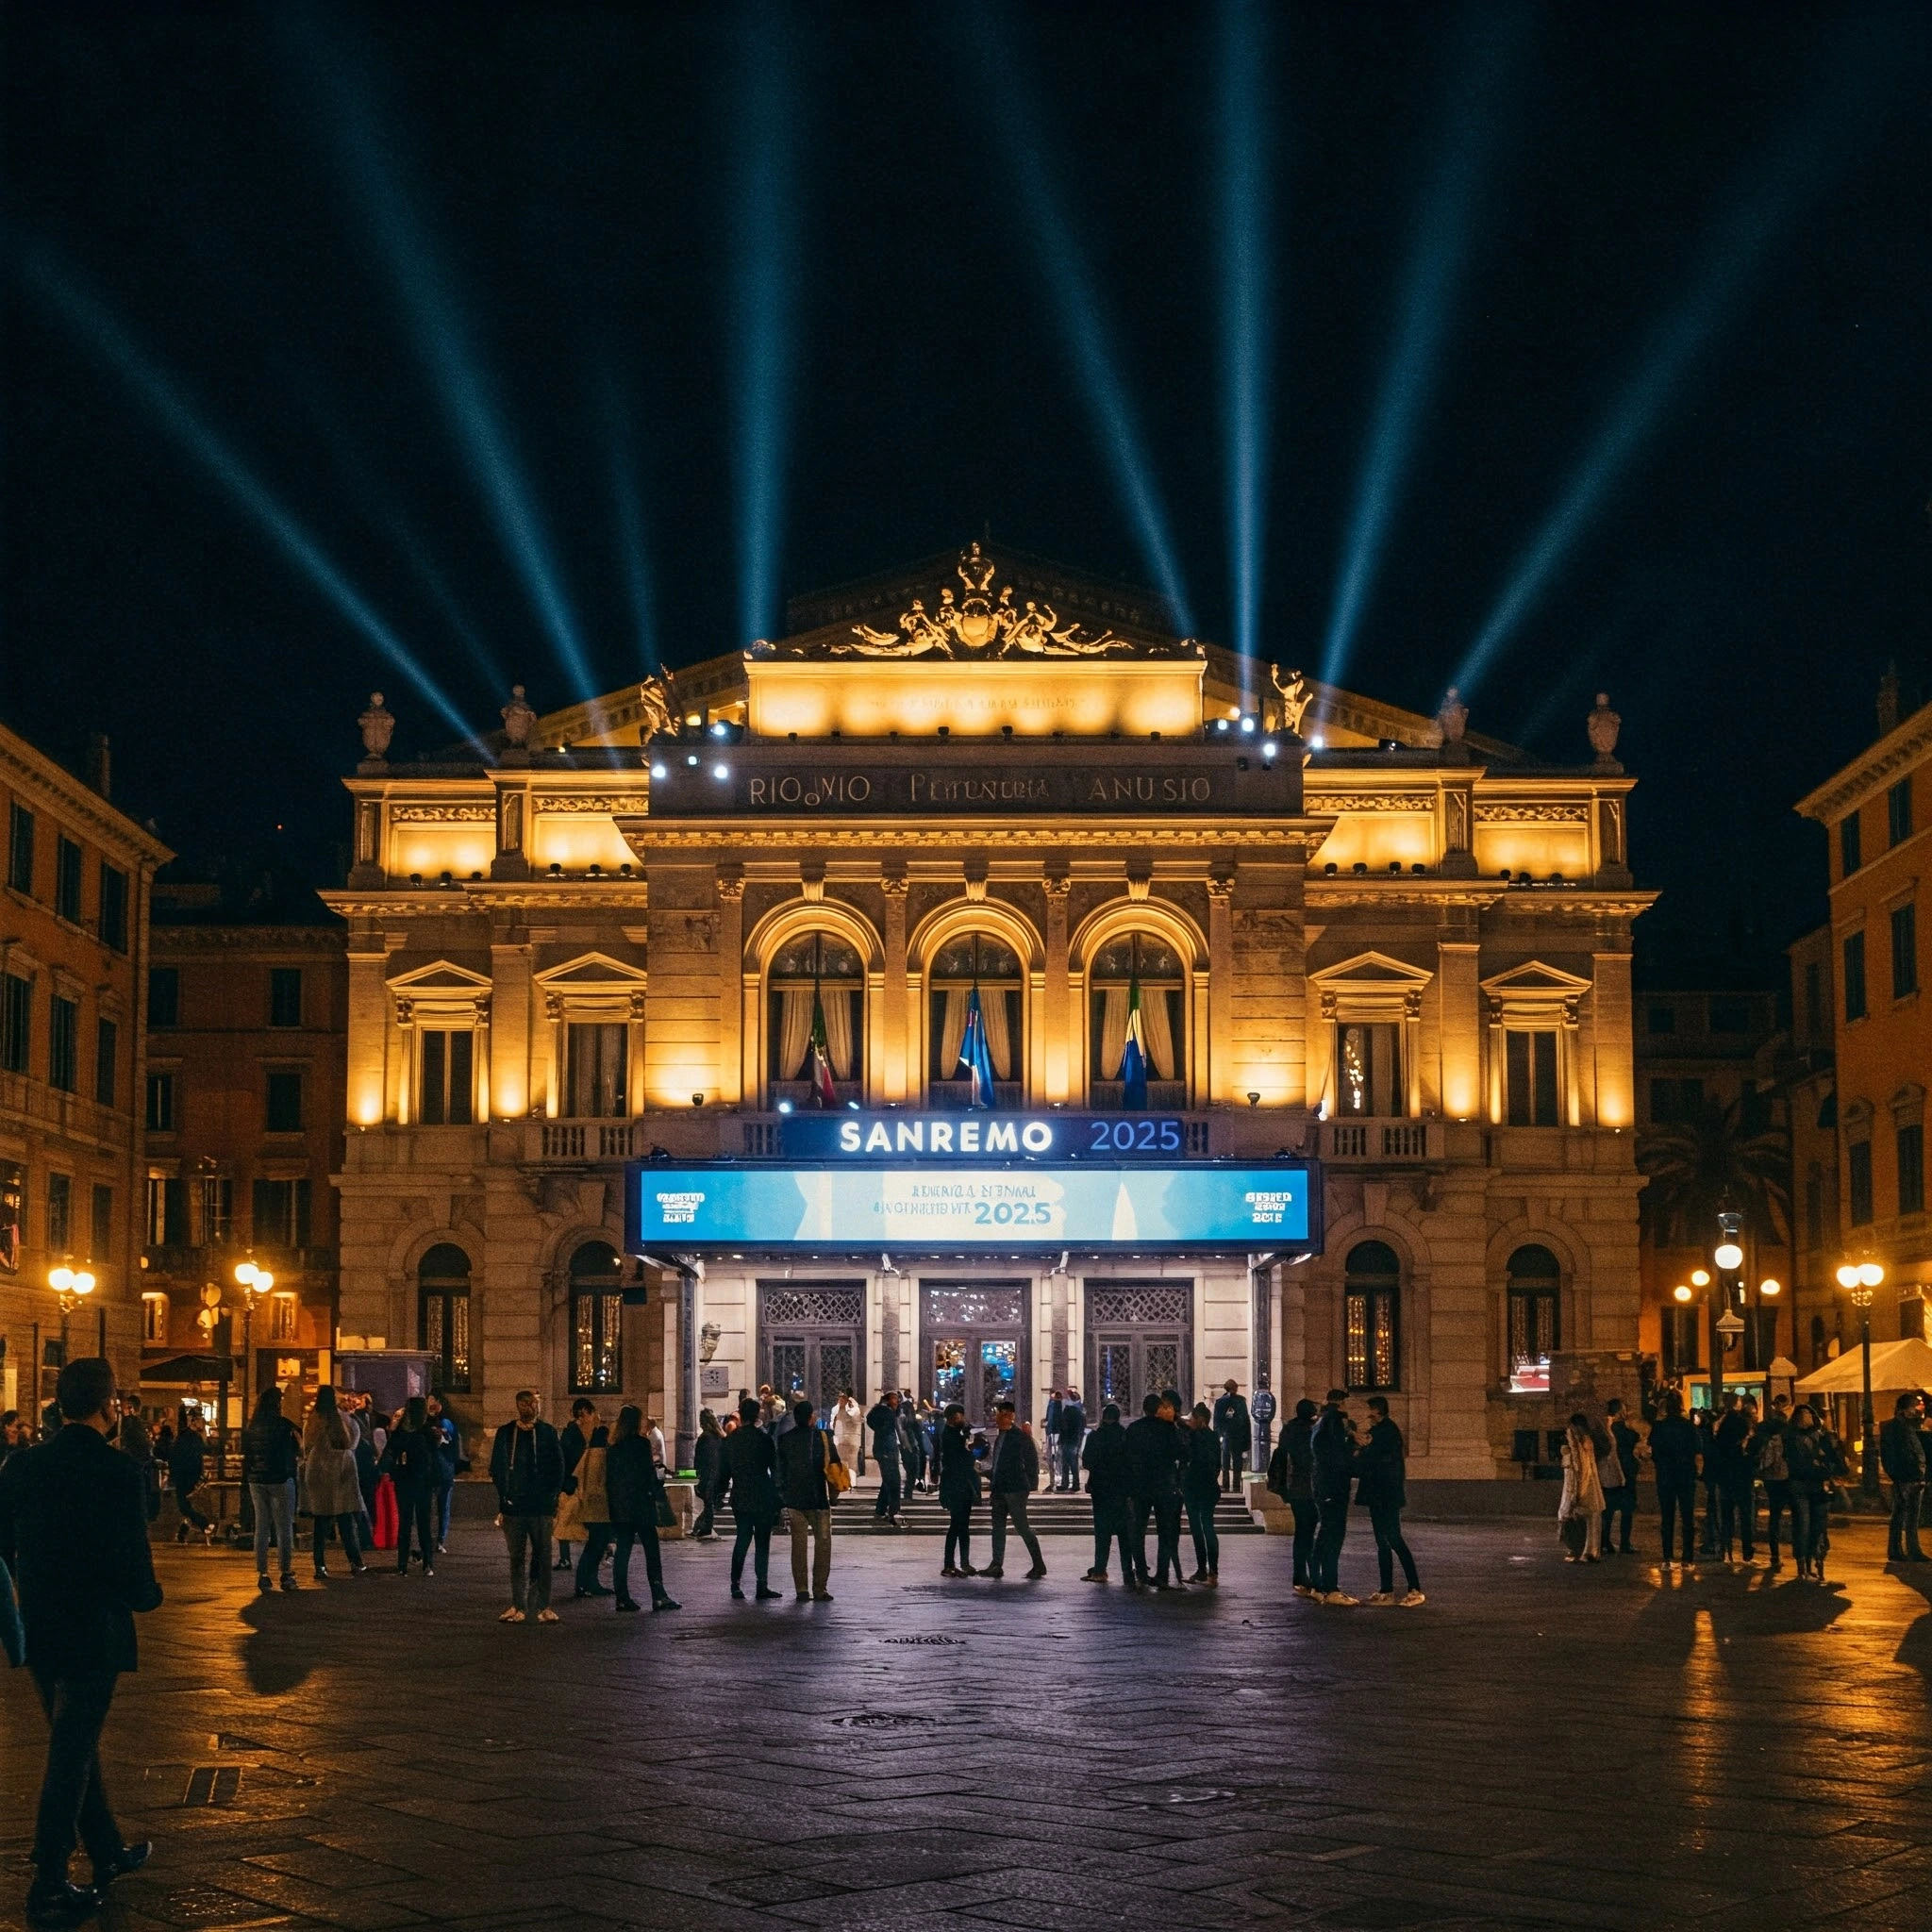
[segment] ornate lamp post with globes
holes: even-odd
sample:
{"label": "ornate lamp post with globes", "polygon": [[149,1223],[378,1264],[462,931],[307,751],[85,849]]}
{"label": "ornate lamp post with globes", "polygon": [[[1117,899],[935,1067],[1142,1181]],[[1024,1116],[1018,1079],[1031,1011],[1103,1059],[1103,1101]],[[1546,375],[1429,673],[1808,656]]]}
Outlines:
{"label": "ornate lamp post with globes", "polygon": [[1881,1499],[1872,1379],[1871,1308],[1875,1290],[1886,1278],[1883,1266],[1870,1260],[1860,1263],[1846,1262],[1836,1270],[1837,1282],[1857,1309],[1860,1317],[1862,1366],[1862,1407],[1861,1412],[1860,1491],[1869,1507],[1877,1507]]}

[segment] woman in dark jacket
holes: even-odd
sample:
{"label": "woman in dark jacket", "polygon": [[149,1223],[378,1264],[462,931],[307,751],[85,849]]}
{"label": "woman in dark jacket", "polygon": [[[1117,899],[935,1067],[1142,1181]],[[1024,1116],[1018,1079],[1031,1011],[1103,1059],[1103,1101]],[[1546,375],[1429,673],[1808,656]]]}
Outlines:
{"label": "woman in dark jacket", "polygon": [[1182,1434],[1187,1456],[1182,1469],[1182,1495],[1198,1564],[1190,1580],[1197,1584],[1218,1585],[1219,1541],[1213,1517],[1221,1493],[1221,1439],[1214,1433],[1210,1409],[1206,1403],[1196,1403],[1191,1412],[1189,1427]]}
{"label": "woman in dark jacket", "polygon": [[1087,1438],[1081,1457],[1093,1510],[1094,1562],[1083,1580],[1107,1581],[1109,1546],[1118,1541],[1125,1586],[1138,1593],[1145,1585],[1131,1538],[1133,1524],[1131,1450],[1117,1404],[1105,1405],[1098,1426]]}
{"label": "woman in dark jacket", "polygon": [[620,1613],[639,1612],[641,1607],[631,1596],[628,1586],[629,1564],[634,1543],[642,1545],[654,1613],[679,1608],[664,1588],[658,1526],[658,1505],[664,1493],[650,1441],[642,1433],[643,1411],[637,1405],[625,1405],[620,1410],[607,1453],[606,1483],[610,1526],[616,1537],[614,1563],[615,1610]]}
{"label": "woman in dark jacket", "polygon": [[413,1523],[425,1576],[434,1576],[437,1494],[443,1464],[440,1433],[430,1422],[425,1397],[412,1395],[404,1408],[400,1425],[391,1434],[379,1466],[392,1477],[398,1512],[397,1572],[407,1574],[409,1560],[410,1533]]}
{"label": "woman in dark jacket", "polygon": [[1844,1471],[1844,1460],[1834,1437],[1821,1425],[1816,1413],[1807,1403],[1795,1407],[1785,1438],[1785,1457],[1792,1494],[1793,1541],[1798,1579],[1824,1583],[1824,1563],[1828,1544],[1828,1485]]}
{"label": "woman in dark jacket", "polygon": [[301,1454],[301,1436],[284,1414],[281,1388],[273,1384],[259,1395],[253,1416],[242,1434],[242,1480],[249,1486],[254,1513],[254,1546],[260,1591],[269,1592],[268,1548],[272,1530],[279,1555],[281,1589],[291,1592],[297,1588],[293,1568],[294,1528],[297,1501],[296,1473]]}
{"label": "woman in dark jacket", "polygon": [[1268,1488],[1289,1505],[1294,1523],[1292,1566],[1294,1593],[1304,1596],[1313,1596],[1312,1562],[1319,1520],[1313,1487],[1312,1428],[1319,1410],[1314,1401],[1305,1398],[1297,1402],[1292,1419],[1285,1425],[1283,1438],[1269,1465]]}
{"label": "woman in dark jacket", "polygon": [[971,1576],[978,1574],[970,1561],[971,1514],[980,1496],[980,1477],[967,1432],[965,1412],[958,1404],[945,1407],[938,1448],[939,1501],[949,1516],[941,1574],[948,1577]]}
{"label": "woman in dark jacket", "polygon": [[722,1496],[724,1480],[724,1438],[714,1414],[708,1408],[699,1412],[699,1433],[692,1454],[696,1493],[704,1507],[692,1529],[693,1539],[697,1541],[717,1541],[714,1524],[715,1509]]}

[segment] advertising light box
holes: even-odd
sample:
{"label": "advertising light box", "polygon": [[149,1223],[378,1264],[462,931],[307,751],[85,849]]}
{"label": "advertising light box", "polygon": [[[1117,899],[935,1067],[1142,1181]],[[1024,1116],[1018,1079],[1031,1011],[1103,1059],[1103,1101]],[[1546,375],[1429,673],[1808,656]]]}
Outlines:
{"label": "advertising light box", "polygon": [[1090,1161],[1073,1163],[870,1166],[632,1163],[627,1192],[626,1234],[632,1253],[742,1249],[992,1250],[1032,1245],[1076,1249],[1299,1251],[1319,1245],[1313,1174],[1307,1162],[1135,1164]]}

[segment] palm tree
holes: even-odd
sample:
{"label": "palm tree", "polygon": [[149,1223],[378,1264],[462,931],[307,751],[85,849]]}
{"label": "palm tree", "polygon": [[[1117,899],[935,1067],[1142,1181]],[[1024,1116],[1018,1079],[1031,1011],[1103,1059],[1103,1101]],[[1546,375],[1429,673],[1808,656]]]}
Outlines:
{"label": "palm tree", "polygon": [[1748,1093],[1726,1105],[1707,1098],[1683,1121],[1648,1129],[1639,1142],[1637,1164],[1648,1178],[1641,1200],[1661,1245],[1667,1245],[1670,1229],[1714,1229],[1720,1209],[1740,1212],[1746,1232],[1781,1246],[1788,1245],[1791,1222],[1790,1157],[1788,1130],[1765,1118],[1760,1098]]}

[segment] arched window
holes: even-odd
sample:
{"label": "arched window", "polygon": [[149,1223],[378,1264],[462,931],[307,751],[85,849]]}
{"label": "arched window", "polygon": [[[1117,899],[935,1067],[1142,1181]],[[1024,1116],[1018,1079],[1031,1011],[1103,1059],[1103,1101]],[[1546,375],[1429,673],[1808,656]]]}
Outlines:
{"label": "arched window", "polygon": [[863,968],[858,953],[850,943],[829,932],[813,931],[791,940],[774,958],[768,975],[767,1071],[770,1105],[785,1100],[796,1106],[840,1105],[863,1093]]}
{"label": "arched window", "polygon": [[1519,1391],[1547,1391],[1551,1358],[1560,1343],[1561,1271],[1556,1257],[1544,1245],[1527,1244],[1511,1253],[1507,1269],[1507,1351],[1510,1387]]}
{"label": "arched window", "polygon": [[608,1241],[590,1241],[577,1247],[570,1262],[571,1392],[592,1394],[620,1391],[622,1384],[622,1286],[618,1257]]}
{"label": "arched window", "polygon": [[986,1047],[994,1079],[993,1104],[1001,1108],[1018,1107],[1024,1103],[1024,984],[1020,961],[1010,947],[990,935],[972,932],[946,942],[935,955],[929,974],[931,1050],[928,1072],[929,1096],[934,1107],[966,1107],[972,1103],[972,1081],[961,1060],[974,992],[977,990]]}
{"label": "arched window", "polygon": [[419,1345],[435,1357],[432,1372],[434,1388],[439,1391],[466,1392],[471,1389],[470,1318],[470,1259],[464,1251],[455,1243],[443,1242],[432,1246],[419,1262]]}
{"label": "arched window", "polygon": [[[1180,957],[1163,939],[1136,931],[1108,942],[1093,958],[1090,971],[1090,1105],[1103,1108],[1143,1107],[1159,1110],[1177,1110],[1186,1105],[1185,980]],[[1128,1053],[1129,1036],[1137,1034],[1144,1098],[1131,1081],[1135,1059]]]}
{"label": "arched window", "polygon": [[1377,1240],[1356,1243],[1346,1257],[1344,1291],[1345,1378],[1349,1390],[1366,1391],[1391,1391],[1399,1388],[1399,1340],[1400,1260],[1391,1247]]}

